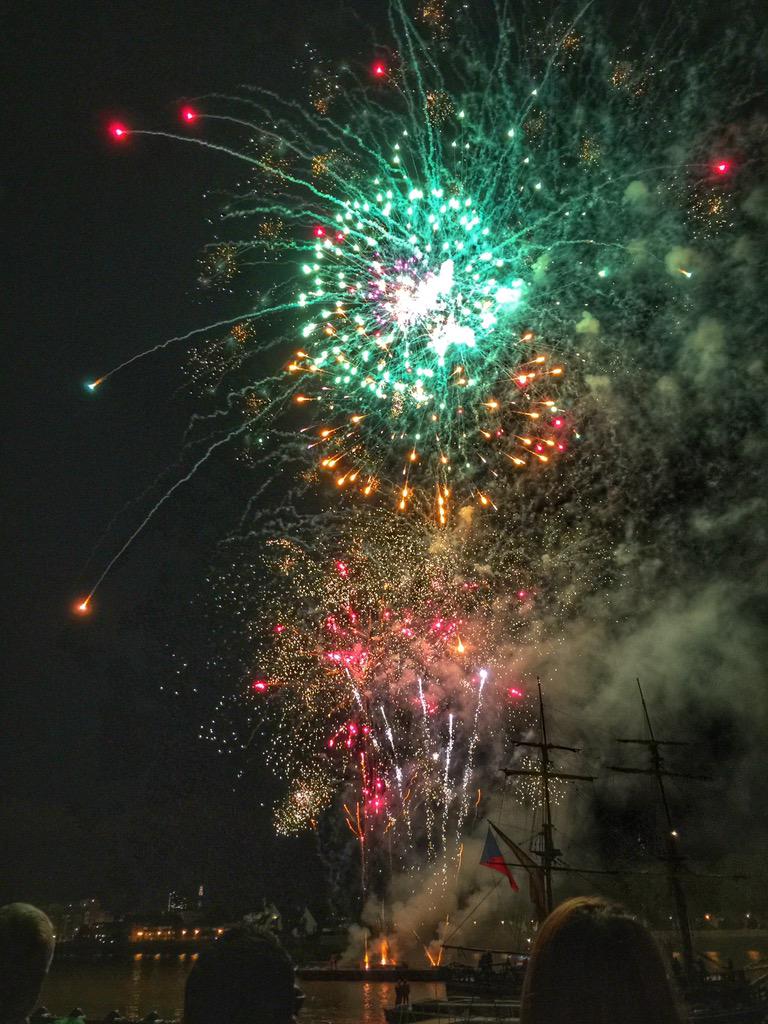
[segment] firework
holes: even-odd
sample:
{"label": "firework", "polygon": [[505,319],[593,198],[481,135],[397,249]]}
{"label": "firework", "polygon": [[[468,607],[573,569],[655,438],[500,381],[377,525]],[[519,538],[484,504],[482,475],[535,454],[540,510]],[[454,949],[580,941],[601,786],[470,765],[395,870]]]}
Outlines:
{"label": "firework", "polygon": [[[410,523],[383,515],[345,524],[334,541],[318,540],[312,547],[284,538],[270,541],[256,565],[237,558],[216,582],[224,619],[236,622],[243,678],[239,692],[217,704],[213,720],[201,733],[220,750],[265,760],[286,785],[286,798],[276,807],[275,824],[282,833],[315,826],[321,810],[334,806],[364,850],[366,871],[385,837],[394,845],[398,862],[409,841],[428,859],[454,855],[467,821],[474,816],[478,781],[477,754],[503,741],[508,722],[498,720],[497,707],[510,701],[504,663],[515,636],[522,636],[531,607],[531,586],[507,564],[497,566],[516,587],[513,598],[500,599],[487,568],[475,562],[456,539],[415,530]],[[504,609],[504,637],[498,636],[498,614]]]}
{"label": "firework", "polygon": [[[179,112],[190,142],[230,156],[249,171],[223,212],[223,227],[237,226],[232,238],[219,241],[205,255],[204,282],[238,289],[248,307],[241,316],[188,332],[127,359],[117,370],[169,344],[248,324],[251,338],[229,359],[221,348],[204,357],[195,379],[226,400],[195,417],[193,436],[211,452],[224,443],[244,444],[265,475],[296,473],[289,503],[310,486],[383,502],[401,512],[418,511],[445,527],[468,502],[488,511],[515,504],[521,478],[529,474],[545,488],[555,460],[584,435],[585,412],[596,378],[611,376],[652,329],[654,347],[671,341],[709,264],[707,254],[686,243],[713,244],[737,223],[733,179],[746,146],[742,132],[721,130],[739,99],[726,61],[693,63],[671,91],[668,76],[681,52],[672,35],[666,54],[611,47],[593,16],[534,18],[522,33],[496,8],[458,12],[447,4],[421,4],[417,13],[427,32],[422,38],[398,1],[390,8],[393,43],[388,55],[359,66],[328,61],[308,50],[310,102],[301,104],[255,88],[229,98],[211,97]],[[134,133],[181,136],[119,124],[110,131],[123,147]],[[97,391],[111,373],[87,385]]]}
{"label": "firework", "polygon": [[[233,240],[216,243],[205,256],[204,286],[243,296],[243,314],[148,348],[205,337],[190,357],[194,389],[219,396],[194,419],[195,464],[155,505],[106,570],[174,490],[223,445],[241,444],[259,477],[242,529],[259,547],[242,551],[214,586],[236,642],[241,670],[202,733],[221,750],[263,754],[286,787],[274,821],[281,834],[316,826],[330,808],[360,848],[364,878],[382,847],[448,859],[459,849],[463,827],[482,805],[483,761],[492,752],[497,767],[507,733],[525,733],[530,715],[519,667],[558,661],[552,651],[572,622],[603,625],[606,644],[641,605],[633,580],[673,577],[692,550],[680,541],[689,529],[690,496],[712,495],[717,482],[731,497],[744,492],[737,466],[759,475],[755,425],[766,404],[734,399],[763,377],[762,355],[754,343],[765,320],[755,300],[764,275],[755,225],[765,223],[765,192],[750,170],[765,145],[761,120],[742,113],[754,95],[748,45],[722,40],[721,55],[695,52],[695,18],[686,10],[685,43],[667,32],[663,53],[639,32],[637,46],[612,46],[591,8],[544,22],[531,14],[524,31],[507,21],[498,5],[419,4],[417,31],[398,2],[391,4],[392,45],[352,67],[313,55],[308,102],[281,99],[264,89],[208,99],[194,109],[195,142],[239,161],[246,171],[222,218]],[[329,513],[300,517],[296,505],[306,509],[307,489],[425,513],[442,540],[416,516],[382,517],[372,508],[344,527]],[[266,530],[261,508],[274,499],[286,528]],[[114,125],[113,137],[129,144],[132,128]],[[523,804],[538,796],[519,783],[514,790]],[[565,473],[556,462],[575,446]]]}
{"label": "firework", "polygon": [[[576,425],[561,380],[591,323],[598,331],[612,312],[626,328],[630,228],[643,212],[627,206],[627,188],[635,178],[661,178],[660,133],[627,131],[629,121],[644,123],[621,85],[633,76],[563,21],[513,53],[509,27],[500,22],[490,37],[504,40],[497,50],[466,40],[444,49],[445,5],[424,5],[420,17],[441,27],[437,62],[396,3],[392,10],[398,34],[395,57],[372,65],[368,84],[347,73],[315,70],[310,109],[256,92],[208,103],[194,115],[223,136],[195,141],[243,160],[253,171],[253,188],[229,203],[224,218],[254,224],[250,240],[218,243],[207,258],[212,271],[229,282],[238,267],[249,266],[255,290],[266,289],[246,320],[270,320],[269,349],[299,341],[281,376],[253,377],[266,344],[261,332],[222,385],[236,391],[238,378],[249,377],[246,390],[269,394],[269,406],[236,437],[255,429],[281,439],[281,461],[315,460],[322,479],[366,498],[382,493],[400,510],[424,508],[443,526],[466,500],[494,509],[509,474],[526,468],[538,473],[571,443]],[[291,438],[292,405],[310,419]],[[572,97],[588,81],[591,102],[573,105]],[[238,148],[238,131],[248,132],[249,146]],[[665,273],[660,250],[647,255]],[[486,68],[496,65],[490,94]]]}

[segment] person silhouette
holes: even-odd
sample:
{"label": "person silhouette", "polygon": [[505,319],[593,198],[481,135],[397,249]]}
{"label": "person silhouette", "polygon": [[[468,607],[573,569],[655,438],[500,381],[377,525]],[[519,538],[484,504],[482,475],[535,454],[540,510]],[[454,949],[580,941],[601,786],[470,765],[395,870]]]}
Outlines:
{"label": "person silhouette", "polygon": [[51,963],[54,949],[54,936],[53,927],[48,917],[40,910],[28,904],[14,903],[0,907],[0,1024],[15,1024],[26,1021],[38,1000],[43,981]]}
{"label": "person silhouette", "polygon": [[293,963],[274,934],[247,921],[229,930],[200,955],[186,981],[183,1024],[291,1024],[302,1005],[303,993],[295,986]]}

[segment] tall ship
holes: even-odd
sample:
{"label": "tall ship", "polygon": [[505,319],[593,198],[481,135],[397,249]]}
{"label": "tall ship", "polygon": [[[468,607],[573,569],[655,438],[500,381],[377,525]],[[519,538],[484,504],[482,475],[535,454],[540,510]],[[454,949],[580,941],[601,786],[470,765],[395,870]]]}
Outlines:
{"label": "tall ship", "polygon": [[[488,820],[489,830],[481,863],[510,876],[511,869],[522,869],[528,881],[530,898],[537,927],[556,906],[552,883],[557,874],[618,878],[630,875],[666,879],[671,900],[675,952],[671,954],[671,966],[690,1024],[727,1024],[768,1022],[768,962],[754,972],[722,966],[695,948],[686,885],[695,879],[724,877],[698,874],[691,870],[675,823],[667,786],[668,778],[702,781],[705,777],[675,770],[667,766],[664,754],[669,749],[687,746],[684,741],[657,738],[643,690],[637,679],[645,736],[617,739],[618,744],[641,749],[646,755],[644,763],[608,765],[607,771],[649,778],[661,813],[659,873],[576,866],[564,863],[563,852],[556,846],[553,816],[553,786],[563,782],[595,782],[596,776],[561,771],[552,759],[559,753],[579,754],[581,749],[554,742],[550,736],[541,682],[538,682],[538,738],[513,740],[516,747],[529,748],[533,755],[525,766],[501,768],[507,778],[528,778],[538,789],[541,807],[541,829],[527,849],[512,840],[494,821]],[[439,1013],[460,1014],[462,1019],[516,1021],[519,1014],[519,1002],[528,954],[526,949],[490,949],[446,943],[444,961],[450,963],[445,1001],[433,1001],[387,1012],[388,1021],[424,1020]]]}

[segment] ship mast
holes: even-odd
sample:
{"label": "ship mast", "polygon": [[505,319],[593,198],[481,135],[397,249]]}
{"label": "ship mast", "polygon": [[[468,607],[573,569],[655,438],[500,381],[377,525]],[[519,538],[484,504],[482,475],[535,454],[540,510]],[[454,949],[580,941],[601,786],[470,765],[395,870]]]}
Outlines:
{"label": "ship mast", "polygon": [[550,780],[573,780],[594,782],[594,776],[579,775],[555,771],[549,752],[555,750],[579,753],[581,749],[552,743],[549,741],[541,683],[537,677],[539,712],[540,742],[513,740],[513,745],[536,748],[539,752],[539,767],[531,769],[502,769],[506,776],[524,776],[540,778],[544,816],[542,829],[543,847],[542,851],[535,851],[541,860],[545,886],[546,913],[549,914],[554,908],[552,881],[553,870],[563,870],[554,866],[562,852],[555,846],[553,832]]}
{"label": "ship mast", "polygon": [[686,978],[690,983],[694,978],[694,951],[686,896],[681,876],[686,865],[686,859],[679,847],[679,834],[674,824],[667,796],[664,779],[670,777],[701,781],[706,781],[706,777],[666,770],[660,748],[688,746],[684,741],[656,739],[644,695],[638,678],[637,684],[648,734],[648,739],[618,739],[618,743],[639,745],[646,748],[649,754],[650,764],[647,769],[619,766],[606,766],[611,770],[627,774],[639,774],[655,777],[664,817],[664,854],[663,858],[675,908],[677,925],[681,938],[683,963]]}

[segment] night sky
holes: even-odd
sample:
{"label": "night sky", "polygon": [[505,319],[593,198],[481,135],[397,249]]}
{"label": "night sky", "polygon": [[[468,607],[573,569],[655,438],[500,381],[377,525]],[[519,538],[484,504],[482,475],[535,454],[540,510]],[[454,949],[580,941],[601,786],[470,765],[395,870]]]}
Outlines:
{"label": "night sky", "polygon": [[[200,598],[217,540],[230,528],[246,496],[225,454],[167,504],[96,594],[93,615],[81,619],[72,610],[143,514],[142,494],[162,473],[171,482],[193,401],[181,385],[179,348],[130,369],[95,396],[83,384],[155,342],[241,310],[235,297],[201,292],[197,284],[199,250],[211,239],[220,199],[207,191],[232,180],[231,166],[214,153],[160,139],[135,139],[116,147],[105,133],[110,119],[176,129],[179,104],[198,95],[255,83],[304,97],[307,83],[292,68],[308,40],[326,54],[368,61],[384,31],[381,0],[308,4],[299,0],[251,0],[221,5],[187,2],[31,3],[16,4],[5,25],[11,80],[4,97],[3,167],[0,192],[5,232],[2,319],[3,347],[3,607],[6,663],[0,698],[2,737],[0,741],[0,903],[13,899],[47,903],[97,896],[114,908],[161,906],[168,889],[189,890],[204,882],[213,901],[238,912],[265,894],[285,905],[311,899],[321,890],[322,866],[312,839],[275,839],[269,805],[276,791],[266,772],[237,787],[231,765],[196,742],[199,710],[169,695],[174,649],[189,650],[205,624]],[[699,726],[710,753],[738,765],[739,731],[720,705]],[[743,771],[751,777],[741,809],[751,847],[765,847],[765,810],[755,804],[759,771]],[[719,820],[712,818],[702,840],[724,850]],[[711,36],[718,31],[717,5],[710,5]]]}

